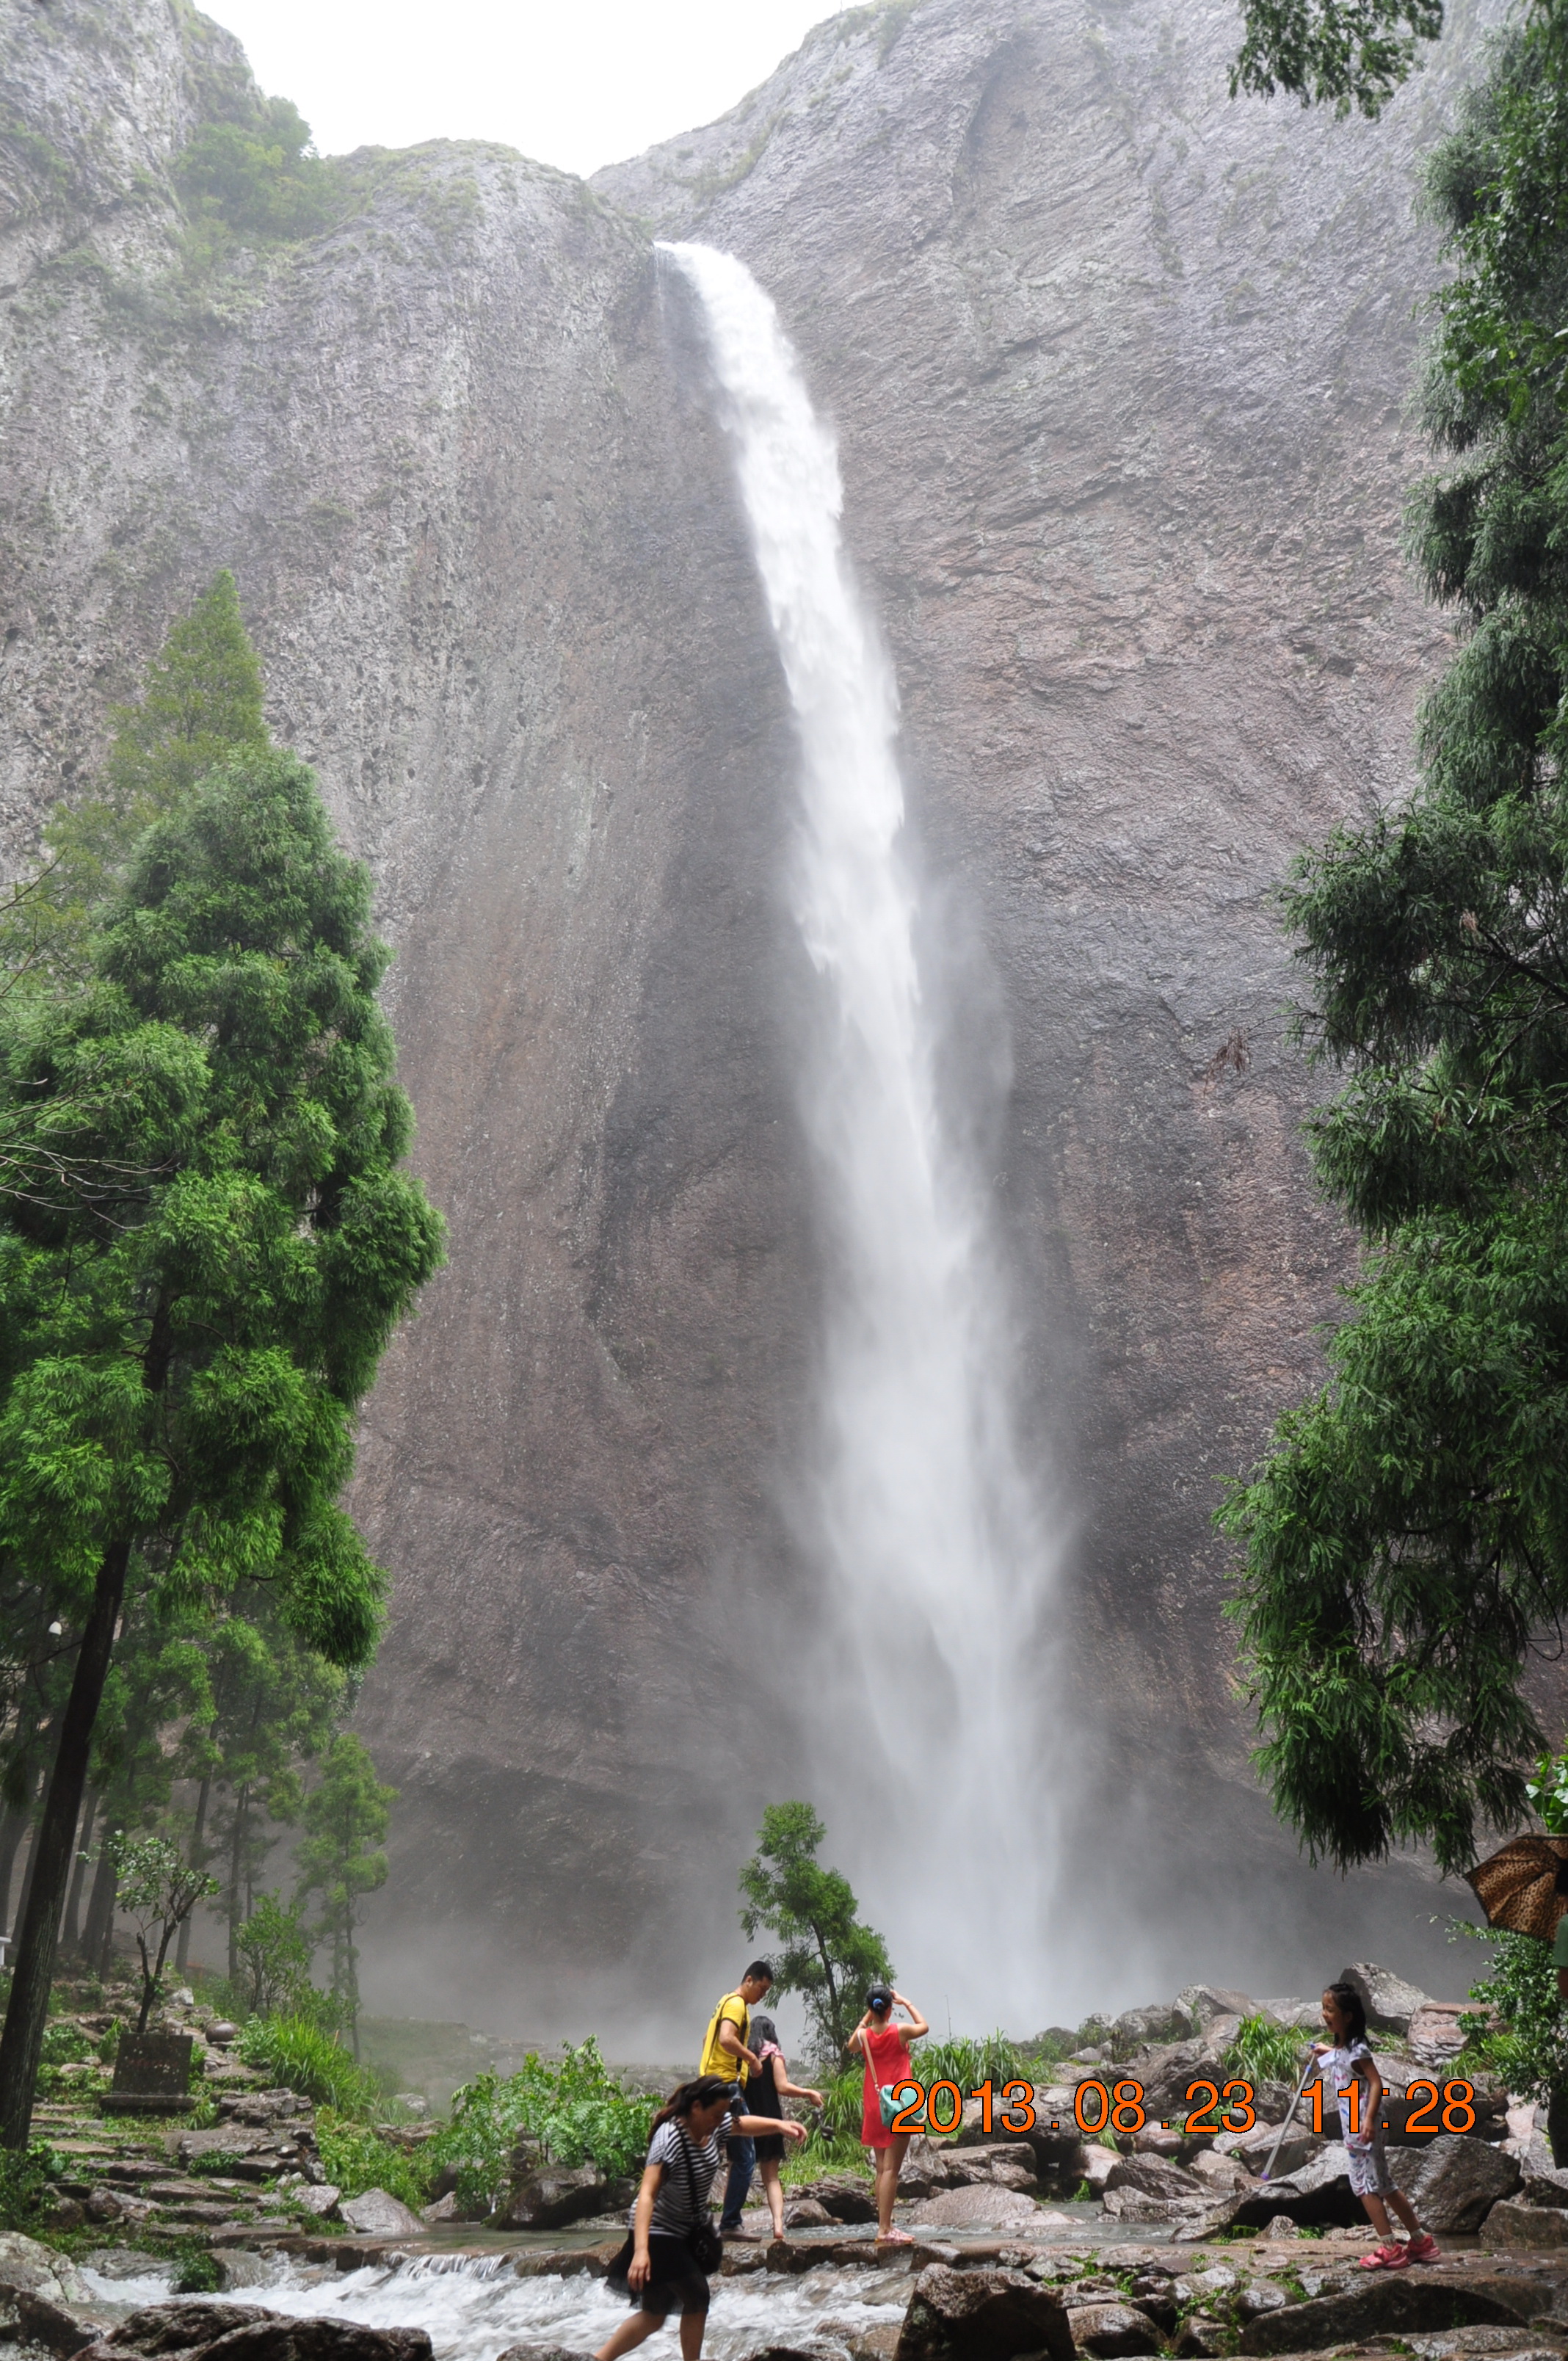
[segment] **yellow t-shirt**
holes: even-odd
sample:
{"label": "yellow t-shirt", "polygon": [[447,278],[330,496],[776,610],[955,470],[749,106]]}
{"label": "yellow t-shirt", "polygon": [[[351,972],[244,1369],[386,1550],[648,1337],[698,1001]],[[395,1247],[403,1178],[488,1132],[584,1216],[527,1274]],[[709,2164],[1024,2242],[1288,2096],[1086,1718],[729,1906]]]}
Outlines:
{"label": "yellow t-shirt", "polygon": [[743,2061],[720,2044],[718,2029],[726,2020],[735,2026],[741,2044],[749,2047],[749,2009],[737,1991],[726,1995],[719,2002],[708,2026],[698,2070],[700,2075],[714,2075],[731,2081],[738,2081],[745,2070]]}

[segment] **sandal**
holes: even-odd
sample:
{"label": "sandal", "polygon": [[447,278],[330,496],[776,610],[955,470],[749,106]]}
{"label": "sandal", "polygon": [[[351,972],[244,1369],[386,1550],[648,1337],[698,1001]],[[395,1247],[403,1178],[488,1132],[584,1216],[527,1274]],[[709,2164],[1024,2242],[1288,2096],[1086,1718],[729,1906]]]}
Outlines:
{"label": "sandal", "polygon": [[1442,2251],[1434,2238],[1429,2233],[1421,2233],[1410,2239],[1407,2250],[1409,2260],[1413,2264],[1431,2263],[1442,2259]]}
{"label": "sandal", "polygon": [[1369,2270],[1399,2269],[1409,2267],[1410,2257],[1407,2246],[1402,2243],[1391,2242],[1382,2246],[1361,2258],[1360,2268]]}
{"label": "sandal", "polygon": [[911,2245],[915,2243],[909,2233],[900,2228],[892,2228],[885,2234],[879,2233],[875,2241],[876,2245]]}

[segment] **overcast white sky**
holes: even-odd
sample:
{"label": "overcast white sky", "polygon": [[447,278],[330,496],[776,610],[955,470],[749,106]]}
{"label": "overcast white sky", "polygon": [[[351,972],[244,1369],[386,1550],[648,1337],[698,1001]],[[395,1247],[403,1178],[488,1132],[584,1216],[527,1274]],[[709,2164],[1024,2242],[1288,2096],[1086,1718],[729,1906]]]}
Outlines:
{"label": "overcast white sky", "polygon": [[508,143],[532,158],[583,174],[719,115],[762,81],[813,26],[849,0],[207,0],[207,13],[240,37],[264,91],[292,99],[313,128],[319,151],[336,154],[365,143],[400,147],[438,137],[481,137]]}

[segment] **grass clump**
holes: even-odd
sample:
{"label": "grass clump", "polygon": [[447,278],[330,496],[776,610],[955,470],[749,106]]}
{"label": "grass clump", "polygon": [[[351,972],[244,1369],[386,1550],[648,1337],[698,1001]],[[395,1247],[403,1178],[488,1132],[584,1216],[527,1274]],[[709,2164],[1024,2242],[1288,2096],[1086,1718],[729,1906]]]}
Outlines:
{"label": "grass clump", "polygon": [[1255,2084],[1268,2080],[1293,2085],[1300,2068],[1305,2036],[1298,2029],[1283,2026],[1260,2013],[1244,2017],[1223,2056],[1224,2067]]}
{"label": "grass clump", "polygon": [[290,2088],[343,2116],[362,2119],[375,2113],[383,2095],[378,2078],[356,2065],[351,2055],[332,2036],[309,2020],[299,2016],[254,2017],[243,2028],[236,2048],[242,2062],[266,2072],[275,2084]]}

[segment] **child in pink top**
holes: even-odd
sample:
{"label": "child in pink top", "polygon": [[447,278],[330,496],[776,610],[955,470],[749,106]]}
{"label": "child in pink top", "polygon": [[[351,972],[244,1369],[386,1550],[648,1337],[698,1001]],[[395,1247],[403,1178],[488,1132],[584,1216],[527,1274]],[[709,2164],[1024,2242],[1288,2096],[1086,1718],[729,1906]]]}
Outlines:
{"label": "child in pink top", "polygon": [[[883,2123],[880,2092],[883,2085],[896,2085],[909,2080],[909,2044],[929,2032],[928,2024],[914,2005],[886,1984],[878,1982],[868,1991],[866,2012],[846,2047],[848,2051],[861,2055],[865,2063],[861,2139],[873,2153],[879,2243],[910,2243],[907,2234],[891,2226],[899,2175],[911,2134],[894,2132]],[[894,2022],[894,2008],[907,2011],[908,2025]]]}

